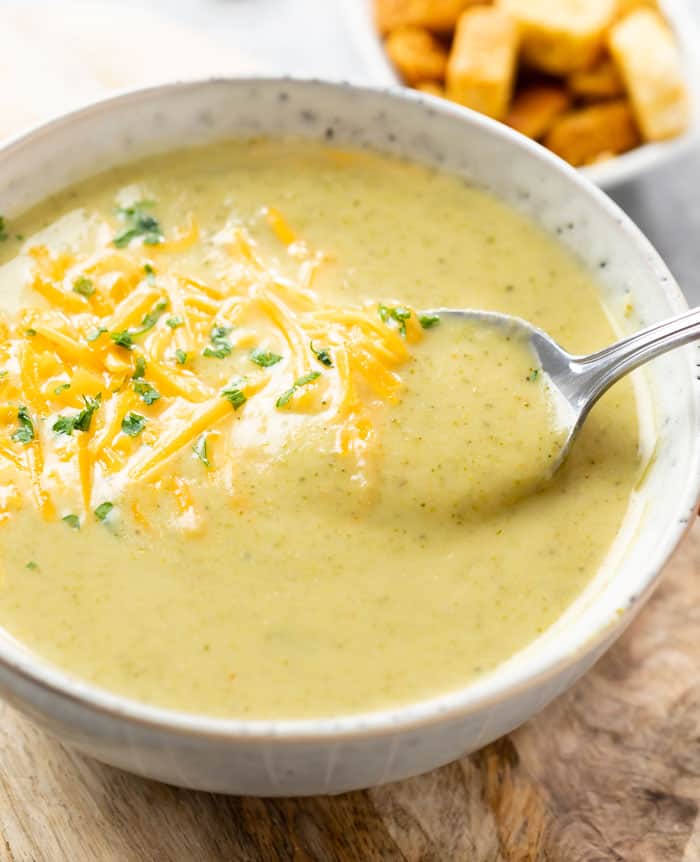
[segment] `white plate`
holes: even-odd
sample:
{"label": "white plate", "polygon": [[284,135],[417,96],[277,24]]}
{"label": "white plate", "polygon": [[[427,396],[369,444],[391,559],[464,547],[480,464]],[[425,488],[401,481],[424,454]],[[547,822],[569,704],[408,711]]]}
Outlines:
{"label": "white plate", "polygon": [[[633,179],[661,165],[677,159],[700,142],[700,44],[700,31],[684,0],[667,0],[662,3],[663,10],[675,33],[682,50],[687,83],[691,94],[692,118],[690,130],[682,136],[668,141],[643,145],[625,154],[605,162],[582,169],[583,174],[602,188],[611,188]],[[394,86],[401,83],[387,58],[374,24],[373,12],[374,0],[340,0],[347,30],[362,64],[362,79],[379,86]]]}

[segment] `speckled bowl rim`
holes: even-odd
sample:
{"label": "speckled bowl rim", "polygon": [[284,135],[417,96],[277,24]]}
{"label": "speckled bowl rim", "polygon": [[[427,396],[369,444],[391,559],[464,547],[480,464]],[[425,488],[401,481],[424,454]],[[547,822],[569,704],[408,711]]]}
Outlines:
{"label": "speckled bowl rim", "polygon": [[[687,476],[687,482],[645,571],[630,586],[624,608],[610,607],[605,617],[589,622],[587,634],[569,645],[564,634],[558,636],[555,647],[529,658],[507,675],[502,673],[505,662],[460,689],[419,701],[382,710],[324,718],[271,720],[222,718],[152,706],[81,681],[21,647],[13,648],[10,640],[0,641],[0,666],[52,696],[69,701],[88,710],[114,719],[185,736],[272,743],[373,737],[436,724],[475,713],[509,699],[576,665],[580,655],[594,653],[625,628],[657,584],[663,569],[693,521],[700,501],[700,433]],[[235,77],[180,80],[143,88],[125,90],[31,128],[3,142],[0,148],[0,162],[36,137],[49,135],[82,117],[111,111],[113,107],[143,100],[151,100],[174,89],[207,86],[275,86],[288,90],[309,85],[338,90],[339,99],[346,88],[399,102],[428,104],[432,110],[481,129],[525,151],[549,169],[567,177],[575,193],[588,196],[617,223],[618,229],[634,243],[675,314],[689,308],[683,294],[656,250],[623,211],[603,192],[580,173],[546,149],[481,114],[405,88],[361,86],[338,81],[284,77]],[[688,355],[687,366],[695,385],[694,422],[700,431],[700,374]]]}

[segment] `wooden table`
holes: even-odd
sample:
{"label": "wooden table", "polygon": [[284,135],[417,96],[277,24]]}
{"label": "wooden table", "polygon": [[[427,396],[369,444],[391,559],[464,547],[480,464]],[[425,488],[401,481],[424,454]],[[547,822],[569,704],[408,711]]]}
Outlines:
{"label": "wooden table", "polygon": [[185,859],[200,862],[351,862],[605,862],[700,862],[700,525],[699,521],[670,565],[661,585],[631,629],[578,685],[518,731],[458,763],[406,782],[338,797],[272,801],[221,797],[181,790],[135,778],[72,753],[46,737],[8,707],[0,706],[0,861],[5,862],[180,862]]}

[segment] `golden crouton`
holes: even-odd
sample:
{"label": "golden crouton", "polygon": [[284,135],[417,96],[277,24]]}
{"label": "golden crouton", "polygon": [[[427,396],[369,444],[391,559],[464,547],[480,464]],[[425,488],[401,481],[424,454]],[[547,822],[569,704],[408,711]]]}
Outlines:
{"label": "golden crouton", "polygon": [[518,21],[522,43],[522,57],[525,63],[549,73],[563,75],[586,68],[595,62],[603,47],[606,30],[615,18],[617,0],[497,0],[497,6],[514,17]]}
{"label": "golden crouton", "polygon": [[415,88],[424,93],[438,97],[445,97],[445,90],[443,85],[435,81],[423,81],[416,83]]}
{"label": "golden crouton", "polygon": [[613,27],[608,38],[610,51],[619,69],[628,91],[642,135],[646,140],[655,141],[677,136],[687,129],[689,122],[689,101],[683,78],[681,57],[673,35],[659,15],[653,11],[641,10],[631,14]]}
{"label": "golden crouton", "polygon": [[642,8],[658,10],[658,4],[657,0],[618,0],[617,7],[617,17],[621,19],[632,12]]}
{"label": "golden crouton", "polygon": [[446,77],[448,98],[497,119],[504,119],[511,98],[516,67],[518,44],[517,28],[512,18],[497,8],[484,6],[465,11],[459,19],[448,64]]}
{"label": "golden crouton", "polygon": [[453,30],[462,11],[469,6],[483,1],[481,0],[375,0],[375,15],[376,23],[380,33],[384,35],[400,27],[407,26],[419,26],[438,32],[449,32]]}
{"label": "golden crouton", "polygon": [[606,154],[621,154],[641,143],[631,107],[627,101],[619,100],[614,102],[603,103],[568,113],[556,120],[544,139],[545,145],[574,166],[586,165],[599,160]]}
{"label": "golden crouton", "polygon": [[556,118],[570,107],[571,99],[565,89],[559,86],[546,84],[528,86],[519,91],[515,96],[505,120],[508,125],[529,137],[538,140],[548,131]]}
{"label": "golden crouton", "polygon": [[568,90],[575,96],[583,99],[592,101],[619,97],[625,95],[625,86],[615,64],[609,58],[604,58],[591,68],[574,73],[567,78]]}
{"label": "golden crouton", "polygon": [[387,54],[402,77],[408,84],[415,84],[420,81],[429,80],[440,81],[444,79],[447,62],[447,51],[441,42],[426,29],[415,27],[403,27],[392,32],[384,42]]}

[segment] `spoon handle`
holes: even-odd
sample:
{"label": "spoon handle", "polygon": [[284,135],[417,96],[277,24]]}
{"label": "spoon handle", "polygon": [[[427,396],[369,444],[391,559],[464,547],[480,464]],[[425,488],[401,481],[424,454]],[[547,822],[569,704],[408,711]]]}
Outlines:
{"label": "spoon handle", "polygon": [[573,357],[571,367],[578,380],[578,394],[583,401],[592,403],[623,376],[644,363],[672,349],[695,340],[700,340],[700,308],[694,308],[674,318],[655,324],[624,339],[613,345],[593,354],[586,356]]}

